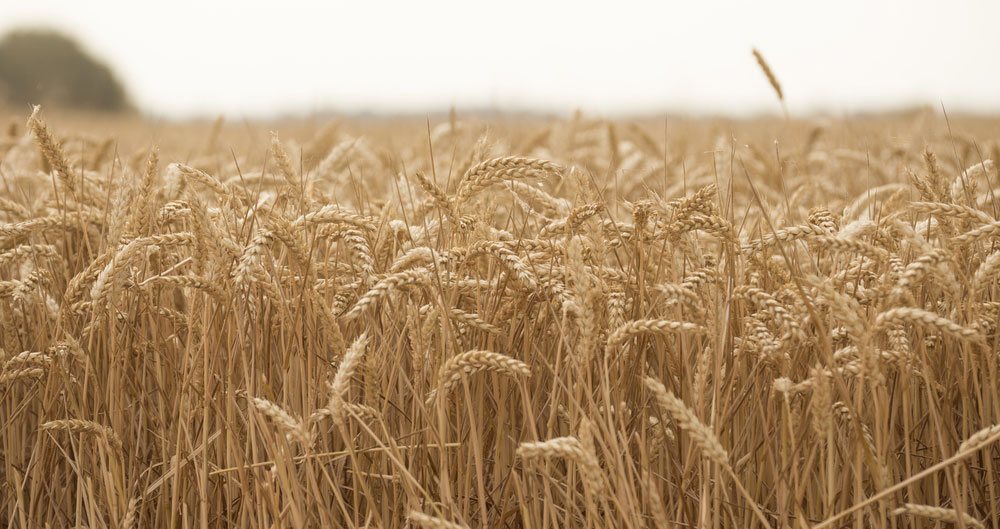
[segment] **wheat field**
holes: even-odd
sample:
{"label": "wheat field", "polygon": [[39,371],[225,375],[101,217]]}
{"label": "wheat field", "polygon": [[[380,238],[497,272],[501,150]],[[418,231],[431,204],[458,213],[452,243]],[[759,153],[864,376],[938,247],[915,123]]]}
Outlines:
{"label": "wheat field", "polygon": [[6,112],[0,153],[0,527],[468,528],[983,527],[1000,525],[998,319],[1000,306],[1000,224],[996,193],[1000,121],[922,109],[901,114],[819,119],[596,119],[580,113],[566,118],[448,116],[440,119],[188,124],[102,120],[35,112]]}

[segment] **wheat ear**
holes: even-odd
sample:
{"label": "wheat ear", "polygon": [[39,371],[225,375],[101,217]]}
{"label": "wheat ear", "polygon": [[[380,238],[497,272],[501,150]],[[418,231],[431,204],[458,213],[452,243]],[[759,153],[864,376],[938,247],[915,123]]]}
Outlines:
{"label": "wheat ear", "polygon": [[427,529],[468,529],[468,527],[462,524],[447,521],[441,518],[425,514],[419,511],[411,510],[408,514],[408,519],[417,526]]}
{"label": "wheat ear", "polygon": [[627,322],[619,327],[608,337],[607,344],[609,349],[616,347],[630,338],[642,334],[658,334],[665,335],[673,333],[685,333],[702,334],[706,332],[705,328],[695,323],[658,319],[641,319]]}
{"label": "wheat ear", "polygon": [[981,522],[970,515],[957,510],[928,505],[907,503],[891,512],[894,516],[906,515],[925,518],[955,524],[962,523],[966,526],[976,529],[985,529],[985,525]]}
{"label": "wheat ear", "polygon": [[457,355],[451,358],[440,368],[437,388],[430,393],[427,398],[427,404],[431,403],[437,395],[444,394],[460,382],[463,376],[482,371],[490,371],[507,375],[514,378],[530,375],[530,368],[526,363],[502,354],[489,351],[477,350],[472,350]]}
{"label": "wheat ear", "polygon": [[347,401],[346,396],[350,386],[350,381],[352,376],[363,356],[368,340],[367,334],[361,334],[348,349],[337,371],[333,381],[330,385],[330,397],[327,407],[335,423],[341,426],[344,422]]}
{"label": "wheat ear", "polygon": [[268,400],[256,397],[250,397],[250,401],[258,411],[269,417],[285,434],[287,439],[292,440],[296,440],[308,447],[311,443],[308,432],[304,428],[302,421],[294,417],[277,404]]}
{"label": "wheat ear", "polygon": [[757,62],[768,81],[774,90],[781,104],[787,120],[788,113],[782,88],[773,71],[761,53],[756,48],[752,48],[752,52]]}
{"label": "wheat ear", "polygon": [[887,328],[896,323],[908,323],[928,329],[934,330],[958,339],[981,343],[985,341],[984,337],[975,329],[964,327],[936,314],[926,310],[908,307],[898,307],[881,313],[876,317],[875,327],[879,329]]}
{"label": "wheat ear", "polygon": [[27,122],[27,126],[34,134],[44,158],[55,173],[61,184],[71,193],[75,192],[75,184],[72,179],[72,173],[62,148],[51,135],[45,122],[40,119],[41,105],[34,105],[32,113]]}
{"label": "wheat ear", "polygon": [[662,383],[651,377],[646,377],[644,381],[647,388],[653,395],[660,407],[669,412],[673,421],[693,439],[695,443],[708,458],[718,463],[729,476],[764,527],[771,529],[771,526],[755,501],[746,490],[736,475],[729,461],[728,453],[711,429],[703,423],[685,403],[671,392],[666,389]]}
{"label": "wheat ear", "polygon": [[106,440],[112,448],[120,452],[122,449],[122,444],[121,440],[115,432],[108,427],[92,421],[77,419],[63,419],[44,422],[39,428],[40,430],[47,431],[59,430],[74,433],[86,433]]}

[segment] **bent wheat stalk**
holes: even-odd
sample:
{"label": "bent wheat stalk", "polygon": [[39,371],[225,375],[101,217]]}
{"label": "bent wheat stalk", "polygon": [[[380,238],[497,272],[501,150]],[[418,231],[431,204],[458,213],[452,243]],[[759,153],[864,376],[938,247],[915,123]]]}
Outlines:
{"label": "bent wheat stalk", "polygon": [[968,527],[975,529],[985,529],[985,525],[981,522],[970,515],[957,510],[928,505],[924,505],[907,503],[891,512],[894,516],[907,515],[917,517],[922,517],[934,520],[956,524],[961,523]]}
{"label": "bent wheat stalk", "polygon": [[684,432],[688,434],[707,457],[718,464],[729,476],[764,527],[771,529],[770,525],[757,503],[745,489],[735,473],[730,463],[728,453],[711,429],[703,423],[685,403],[671,392],[666,389],[662,383],[651,377],[646,377],[644,381],[646,387],[653,395],[659,405],[670,414],[672,419]]}
{"label": "bent wheat stalk", "polygon": [[477,350],[472,350],[452,357],[440,368],[437,388],[428,395],[426,401],[429,405],[438,396],[446,393],[461,381],[462,377],[483,371],[489,371],[507,375],[513,378],[525,376],[530,376],[530,368],[526,363],[502,354],[489,351]]}
{"label": "bent wheat stalk", "polygon": [[408,515],[408,519],[416,525],[426,529],[468,529],[468,527],[462,524],[447,521],[441,518],[425,514],[419,511],[411,510]]}
{"label": "bent wheat stalk", "polygon": [[334,422],[342,426],[345,418],[345,408],[347,404],[346,395],[354,372],[361,360],[368,342],[367,334],[361,334],[348,349],[339,367],[333,380],[330,384],[330,397],[327,408]]}
{"label": "bent wheat stalk", "polygon": [[981,343],[985,342],[985,338],[975,329],[963,327],[945,318],[926,310],[908,307],[899,307],[880,313],[875,319],[875,329],[886,329],[898,323],[908,323],[948,335],[958,339]]}
{"label": "bent wheat stalk", "polygon": [[46,422],[39,426],[39,430],[46,431],[64,431],[72,433],[84,433],[98,437],[107,441],[111,447],[120,453],[122,449],[122,444],[121,440],[118,436],[111,428],[92,421],[77,419],[61,419]]}
{"label": "bent wheat stalk", "polygon": [[643,319],[628,322],[618,328],[608,337],[607,344],[608,350],[616,347],[632,337],[643,334],[661,334],[665,335],[675,333],[703,334],[708,331],[702,326],[694,323],[659,319]]}

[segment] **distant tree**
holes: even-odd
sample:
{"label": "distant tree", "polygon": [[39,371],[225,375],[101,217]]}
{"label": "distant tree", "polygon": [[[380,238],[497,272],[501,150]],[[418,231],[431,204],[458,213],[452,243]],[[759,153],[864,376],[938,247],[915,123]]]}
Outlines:
{"label": "distant tree", "polygon": [[72,108],[106,111],[121,111],[131,108],[125,90],[108,66],[90,56],[73,40],[61,34],[47,30],[16,30],[6,35],[0,42],[0,99],[14,105],[41,103]]}

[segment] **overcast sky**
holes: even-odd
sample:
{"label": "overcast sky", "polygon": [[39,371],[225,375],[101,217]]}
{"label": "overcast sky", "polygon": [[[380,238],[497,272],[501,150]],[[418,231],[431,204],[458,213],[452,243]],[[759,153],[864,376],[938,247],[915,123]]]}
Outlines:
{"label": "overcast sky", "polygon": [[288,111],[305,113],[321,109],[424,112],[444,108],[516,108],[563,112],[579,107],[595,113],[684,111],[738,113],[781,110],[750,52],[756,45],[776,71],[793,114],[820,109],[836,112],[892,108],[925,103],[956,110],[1000,111],[1000,1],[791,1],[577,2],[505,1],[501,2],[255,1],[172,0],[168,2],[52,0],[0,1],[0,33],[22,25],[51,27],[69,32],[116,70],[143,111],[168,116],[226,113],[231,116],[260,116]]}

